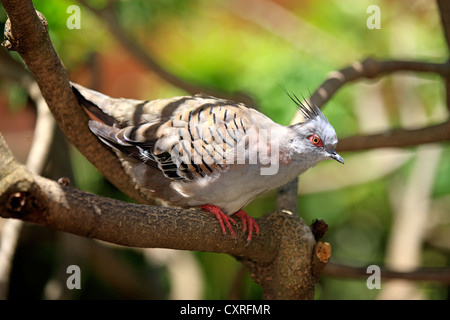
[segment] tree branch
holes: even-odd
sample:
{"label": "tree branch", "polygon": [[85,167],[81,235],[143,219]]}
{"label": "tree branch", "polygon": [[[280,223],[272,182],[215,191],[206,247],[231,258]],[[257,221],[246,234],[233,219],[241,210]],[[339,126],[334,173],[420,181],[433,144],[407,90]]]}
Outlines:
{"label": "tree branch", "polygon": [[14,50],[19,53],[38,84],[47,104],[59,126],[65,135],[96,168],[113,184],[132,198],[141,202],[149,202],[135,188],[131,180],[125,173],[119,161],[111,150],[100,143],[96,137],[89,132],[87,125],[88,117],[79,105],[70,87],[67,74],[49,38],[47,22],[42,14],[36,12],[31,1],[13,0],[1,0],[9,18],[5,26],[5,40],[2,45],[9,50]]}
{"label": "tree branch", "polygon": [[[438,3],[440,17],[444,35],[445,37],[448,49],[450,50],[450,5],[449,1],[443,0],[437,0],[437,5]],[[450,76],[447,76],[445,81],[446,95],[446,100],[447,108],[450,113]]]}
{"label": "tree branch", "polygon": [[277,189],[276,202],[276,210],[279,212],[284,211],[284,210],[289,212],[294,213],[298,212],[298,204],[297,206],[298,198],[298,177],[283,186],[282,186]]}
{"label": "tree branch", "polygon": [[[182,209],[129,203],[107,198],[84,192],[79,190],[33,174],[14,160],[2,137],[0,135],[0,162],[2,166],[0,173],[0,191],[2,207],[0,208],[2,217],[19,219],[86,237],[99,239],[126,246],[141,247],[155,247],[190,250],[221,252],[234,248],[234,240],[230,238],[221,239],[221,234],[218,230],[213,215],[198,209]],[[257,255],[249,257],[258,260],[257,247],[254,242],[262,242],[268,249],[273,248],[273,244],[269,243],[264,235],[260,235],[252,244],[252,253]],[[231,250],[238,255],[242,255],[245,250],[245,239],[237,238],[238,243],[236,250]]]}
{"label": "tree branch", "polygon": [[442,142],[450,140],[450,121],[440,124],[417,129],[398,129],[382,133],[370,135],[358,135],[340,139],[337,148],[338,151],[350,151],[367,150],[376,148],[397,147],[403,147],[414,146],[422,144],[438,142]]}
{"label": "tree branch", "polygon": [[[362,62],[355,61],[352,65],[337,71],[330,72],[327,78],[312,95],[307,101],[315,104],[319,107],[323,107],[331,98],[335,93],[345,85],[351,82],[361,79],[372,79],[398,72],[410,71],[414,72],[435,73],[447,80],[450,76],[450,62],[438,63],[422,62],[412,61],[394,60],[378,61],[372,58],[368,58]],[[298,113],[290,123],[296,123],[299,115]]]}
{"label": "tree branch", "polygon": [[447,43],[448,48],[450,51],[450,5],[449,1],[443,0],[437,0],[437,3],[439,10],[443,32]]}

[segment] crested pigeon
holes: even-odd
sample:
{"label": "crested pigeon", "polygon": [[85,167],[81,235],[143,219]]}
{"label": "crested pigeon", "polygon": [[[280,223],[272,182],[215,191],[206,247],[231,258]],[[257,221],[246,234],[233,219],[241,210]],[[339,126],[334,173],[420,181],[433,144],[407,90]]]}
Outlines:
{"label": "crested pigeon", "polygon": [[243,104],[206,95],[185,96],[147,101],[110,97],[72,82],[73,92],[90,117],[89,128],[102,142],[114,149],[125,170],[132,178],[138,189],[148,197],[162,200],[171,205],[182,207],[200,207],[214,214],[218,220],[223,234],[229,230],[232,237],[236,238],[232,225],[236,223],[232,215],[241,219],[243,233],[248,232],[247,245],[251,242],[253,231],[259,235],[259,228],[255,220],[241,210],[259,195],[285,184],[322,160],[333,159],[344,164],[343,158],[334,150],[338,140],[334,129],[316,105],[302,102],[295,96],[289,96],[296,104],[301,115],[300,123],[288,126],[279,125],[258,111]]}

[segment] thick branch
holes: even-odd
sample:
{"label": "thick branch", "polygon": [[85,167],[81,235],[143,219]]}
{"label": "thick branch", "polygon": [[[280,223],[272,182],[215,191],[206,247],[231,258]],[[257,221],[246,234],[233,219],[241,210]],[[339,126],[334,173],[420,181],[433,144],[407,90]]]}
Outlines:
{"label": "thick branch", "polygon": [[[239,237],[236,242],[230,237],[223,237],[220,232],[214,216],[204,211],[197,209],[182,209],[129,203],[107,198],[84,192],[79,190],[33,174],[23,166],[17,163],[13,158],[3,139],[0,134],[0,204],[0,216],[7,218],[15,218],[90,238],[95,238],[122,245],[137,247],[154,247],[217,252],[223,252],[267,263],[274,258],[275,249],[277,245],[263,232],[253,240],[249,247],[245,247],[246,241],[245,237]],[[262,221],[260,225],[267,230],[272,229]]]}
{"label": "thick branch", "polygon": [[2,4],[9,17],[5,27],[5,41],[3,45],[9,49],[18,51],[38,84],[47,103],[59,126],[65,135],[96,168],[100,170],[104,176],[121,190],[134,199],[142,202],[146,201],[135,188],[130,179],[124,172],[119,160],[115,157],[111,150],[104,146],[89,131],[87,126],[88,118],[79,105],[70,88],[67,74],[48,36],[47,23],[42,14],[37,14],[31,1],[15,0],[2,0]]}

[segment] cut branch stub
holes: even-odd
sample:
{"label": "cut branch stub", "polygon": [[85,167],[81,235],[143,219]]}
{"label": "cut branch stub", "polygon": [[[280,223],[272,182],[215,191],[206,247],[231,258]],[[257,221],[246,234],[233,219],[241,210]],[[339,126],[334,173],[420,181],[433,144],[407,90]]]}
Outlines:
{"label": "cut branch stub", "polygon": [[[8,18],[5,23],[4,32],[4,36],[5,40],[0,44],[9,51],[16,51],[22,55],[27,49],[27,45],[26,47],[27,42],[21,41],[22,38],[30,36],[29,35],[20,33],[16,34],[13,32],[10,19]],[[44,15],[40,12],[36,10],[37,17],[38,17],[42,28],[36,28],[36,30],[40,30],[40,32],[43,38],[48,32],[48,23]]]}
{"label": "cut branch stub", "polygon": [[18,191],[19,192],[12,193],[9,197],[7,203],[7,209],[14,212],[20,212],[26,207],[27,199],[28,194],[26,192],[22,192]]}
{"label": "cut branch stub", "polygon": [[3,218],[15,218],[24,220],[26,215],[31,213],[42,212],[46,205],[40,202],[45,201],[40,196],[39,187],[35,184],[34,179],[30,171],[24,166],[16,162],[11,152],[7,146],[3,138],[0,133],[0,204],[4,204],[4,209],[0,208],[0,213]]}
{"label": "cut branch stub", "polygon": [[18,42],[14,37],[11,31],[11,23],[9,18],[5,21],[4,34],[5,39],[1,44],[1,46],[5,47],[8,51],[16,51],[19,46],[18,47]]}

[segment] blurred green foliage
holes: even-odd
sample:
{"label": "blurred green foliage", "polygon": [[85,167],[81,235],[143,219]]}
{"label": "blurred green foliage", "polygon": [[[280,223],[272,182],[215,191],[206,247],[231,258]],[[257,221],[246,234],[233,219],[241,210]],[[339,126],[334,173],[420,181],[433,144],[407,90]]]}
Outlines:
{"label": "blurred green foliage", "polygon": [[[173,0],[124,0],[116,2],[115,10],[122,27],[152,54],[163,67],[180,77],[201,86],[221,89],[226,92],[245,91],[255,98],[261,111],[280,123],[288,125],[297,109],[281,88],[306,97],[326,79],[327,73],[371,56],[383,59],[411,59],[433,61],[444,61],[448,54],[435,5],[426,1],[389,1],[375,0],[277,1],[272,3],[290,12],[286,18],[309,28],[310,33],[290,29],[288,40],[280,30],[264,28],[246,18],[246,12],[236,14],[237,4],[226,0],[197,0],[193,1]],[[332,244],[332,261],[353,265],[385,264],[386,248],[393,221],[392,188],[393,181],[407,178],[414,160],[409,160],[398,169],[365,182],[299,196],[299,214],[308,223],[319,218],[324,219],[331,227],[323,240]],[[70,75],[85,66],[91,52],[98,52],[103,57],[115,56],[119,46],[103,22],[81,5],[81,30],[70,30],[66,27],[67,7],[78,1],[36,0],[33,5],[47,17],[52,40]],[[237,274],[241,265],[228,255],[197,252],[195,256],[204,274],[204,299],[226,299],[232,288],[233,276]],[[362,133],[357,114],[365,105],[355,105],[359,92],[350,84],[340,90],[327,105],[324,112],[337,131],[339,138]],[[377,297],[377,290],[368,290],[365,281],[323,277],[317,286],[316,297],[320,299],[372,299]],[[95,193],[125,199],[122,194],[113,188],[76,150],[71,150],[75,184],[81,189]],[[417,74],[416,95],[428,118],[424,123],[435,123],[444,120],[436,116],[443,108],[445,91],[437,76]],[[448,143],[444,143],[431,197],[450,211],[450,149]],[[402,95],[395,92],[392,75],[380,81],[363,81],[381,87],[380,92],[390,127],[401,127],[401,113],[398,108]],[[443,267],[450,264],[449,253],[430,245],[424,245],[421,264],[425,266]],[[177,95],[184,92],[161,81],[153,80],[141,95],[150,98]],[[258,216],[275,209],[275,191],[258,198],[246,208],[250,215]],[[32,297],[39,297],[46,278],[51,276],[47,271],[42,278],[12,283],[11,297],[22,298],[20,286],[25,284],[37,291]],[[78,298],[105,297],[118,298],[93,275],[92,281],[83,285],[93,291]],[[369,30],[366,26],[366,7],[376,3],[381,9],[381,30]],[[448,288],[435,284],[419,284],[426,299],[448,299]],[[240,297],[247,299],[261,298],[261,289],[246,275]],[[45,257],[36,260],[54,261],[52,250],[40,242],[37,247]],[[21,251],[15,261],[15,273],[20,275],[21,260],[31,258],[25,256]],[[148,263],[141,258],[123,258],[137,269],[142,264]],[[108,1],[91,1],[92,6],[104,9]],[[170,281],[166,273],[162,272],[163,281],[170,289]],[[11,92],[10,100],[17,100],[17,90]],[[359,153],[347,153],[344,158],[357,157]],[[5,20],[4,10],[0,10],[1,22]],[[338,176],[340,168],[337,164],[335,169]],[[413,154],[417,148],[408,148]],[[320,170],[320,166],[310,170]],[[97,285],[102,289],[93,289]]]}

